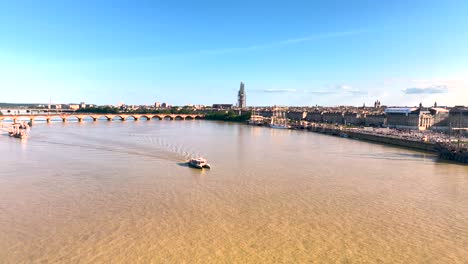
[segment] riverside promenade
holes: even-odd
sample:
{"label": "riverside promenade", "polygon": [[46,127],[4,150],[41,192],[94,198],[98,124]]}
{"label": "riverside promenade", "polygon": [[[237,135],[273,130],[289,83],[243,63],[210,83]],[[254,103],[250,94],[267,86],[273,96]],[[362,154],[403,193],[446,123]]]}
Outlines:
{"label": "riverside promenade", "polygon": [[420,137],[415,135],[413,136],[406,133],[401,133],[401,134],[397,131],[391,131],[394,129],[389,129],[388,133],[382,133],[382,131],[376,130],[368,130],[356,128],[349,128],[318,125],[316,126],[311,126],[307,128],[309,131],[348,138],[357,139],[374,142],[410,148],[425,151],[432,152],[436,152],[435,142],[428,139],[430,138]]}

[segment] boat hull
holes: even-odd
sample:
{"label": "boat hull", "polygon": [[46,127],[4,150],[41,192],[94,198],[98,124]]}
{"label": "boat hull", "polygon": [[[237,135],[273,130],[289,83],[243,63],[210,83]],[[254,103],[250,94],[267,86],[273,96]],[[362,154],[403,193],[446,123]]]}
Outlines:
{"label": "boat hull", "polygon": [[288,126],[276,125],[270,125],[271,128],[280,129],[289,129],[289,127]]}
{"label": "boat hull", "polygon": [[206,164],[201,166],[196,164],[193,164],[189,162],[187,162],[188,166],[193,168],[200,169],[207,168],[205,169],[210,169],[211,167],[211,165],[210,164]]}
{"label": "boat hull", "polygon": [[203,167],[199,165],[193,164],[189,162],[187,163],[190,167],[198,169],[203,169]]}

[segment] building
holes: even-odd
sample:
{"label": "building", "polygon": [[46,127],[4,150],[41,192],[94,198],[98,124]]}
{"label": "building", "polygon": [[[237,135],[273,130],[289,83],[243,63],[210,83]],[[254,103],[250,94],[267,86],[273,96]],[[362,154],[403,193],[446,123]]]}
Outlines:
{"label": "building", "polygon": [[154,105],[155,108],[160,108],[161,107],[161,103],[159,102],[155,102]]}
{"label": "building", "polygon": [[242,81],[240,84],[240,88],[238,94],[238,107],[241,108],[245,108],[246,106],[246,95],[245,91],[244,84]]}
{"label": "building", "polygon": [[304,120],[307,114],[307,112],[303,111],[288,111],[286,114],[286,118],[292,120],[296,121],[300,121]]}
{"label": "building", "polygon": [[387,116],[387,126],[391,128],[408,129],[421,130],[425,130],[433,126],[434,119],[429,110],[420,106],[419,108],[414,107],[412,108],[386,108],[385,112]]}
{"label": "building", "polygon": [[381,102],[378,100],[377,99],[374,103],[374,108],[378,109],[379,108],[381,107]]}
{"label": "building", "polygon": [[76,111],[77,110],[81,107],[80,106],[76,104],[70,104],[69,107],[69,109]]}
{"label": "building", "polygon": [[341,112],[325,112],[322,114],[322,118],[323,122],[327,123],[336,124],[344,124],[344,120],[343,113]]}
{"label": "building", "polygon": [[269,110],[260,110],[262,111],[258,111],[258,114],[263,117],[269,118],[273,116],[273,111]]}
{"label": "building", "polygon": [[214,104],[213,103],[212,108],[217,109],[228,109],[228,110],[233,108],[233,104]]}
{"label": "building", "polygon": [[366,126],[377,127],[381,127],[385,125],[386,119],[386,115],[383,113],[370,113],[365,115],[365,124]]}
{"label": "building", "polygon": [[444,108],[437,108],[437,103],[435,103],[433,108],[429,109],[430,112],[433,117],[433,124],[431,129],[434,130],[438,130],[447,131],[449,128],[449,110],[448,110]]}
{"label": "building", "polygon": [[365,123],[365,121],[362,117],[361,119],[361,114],[354,112],[345,112],[343,115],[344,124],[347,125],[361,125]]}
{"label": "building", "polygon": [[449,111],[449,126],[452,128],[468,128],[468,107],[460,106],[456,106]]}
{"label": "building", "polygon": [[48,109],[53,109],[57,110],[62,109],[62,105],[60,104],[53,104],[55,105],[50,105],[50,108]]}
{"label": "building", "polygon": [[85,102],[81,102],[80,104],[80,108],[85,109],[86,107],[86,103]]}
{"label": "building", "polygon": [[319,123],[323,121],[322,116],[322,112],[318,111],[314,111],[312,112],[308,112],[306,116],[306,119],[308,122],[312,122]]}

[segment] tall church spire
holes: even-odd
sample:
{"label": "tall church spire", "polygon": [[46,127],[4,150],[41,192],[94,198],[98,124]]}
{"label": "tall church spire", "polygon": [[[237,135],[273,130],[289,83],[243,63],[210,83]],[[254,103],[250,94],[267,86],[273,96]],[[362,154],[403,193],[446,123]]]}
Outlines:
{"label": "tall church spire", "polygon": [[244,83],[242,81],[240,84],[240,88],[238,94],[238,107],[243,108],[247,107],[246,106],[246,95],[244,87]]}

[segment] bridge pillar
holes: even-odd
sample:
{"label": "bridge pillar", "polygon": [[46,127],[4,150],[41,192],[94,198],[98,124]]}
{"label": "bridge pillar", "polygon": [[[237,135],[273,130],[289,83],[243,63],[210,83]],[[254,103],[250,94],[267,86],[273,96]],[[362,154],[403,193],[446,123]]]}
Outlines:
{"label": "bridge pillar", "polygon": [[137,121],[141,118],[138,117],[134,117],[134,120]]}
{"label": "bridge pillar", "polygon": [[95,123],[97,120],[97,118],[93,117],[92,118]]}
{"label": "bridge pillar", "polygon": [[83,118],[78,117],[78,122],[82,122],[83,120]]}
{"label": "bridge pillar", "polygon": [[51,122],[51,119],[50,118],[46,118],[46,122],[49,123]]}
{"label": "bridge pillar", "polygon": [[67,121],[66,118],[62,117],[62,122],[66,122]]}

